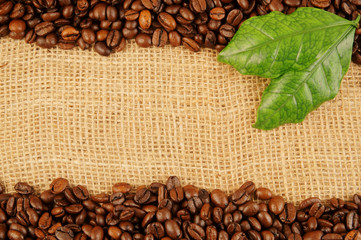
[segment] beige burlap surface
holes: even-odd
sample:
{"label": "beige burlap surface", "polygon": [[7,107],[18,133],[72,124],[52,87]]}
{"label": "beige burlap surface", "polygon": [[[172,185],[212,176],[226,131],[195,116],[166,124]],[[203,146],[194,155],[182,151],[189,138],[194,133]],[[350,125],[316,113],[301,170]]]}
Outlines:
{"label": "beige burlap surface", "polygon": [[36,186],[36,190],[45,189],[53,178],[62,176],[69,179],[72,184],[84,184],[93,192],[109,192],[113,183],[124,181],[137,185],[149,184],[152,180],[164,182],[170,174],[179,176],[184,184],[193,184],[210,189],[219,188],[232,192],[247,180],[272,189],[275,193],[285,196],[288,200],[297,202],[306,197],[319,196],[324,199],[334,196],[350,199],[354,192],[361,192],[361,67],[353,65],[344,79],[338,96],[307,116],[302,124],[289,124],[270,131],[263,131],[252,128],[262,92],[268,84],[268,80],[255,77],[243,76],[227,65],[217,63],[215,51],[203,50],[199,53],[192,53],[185,49],[168,47],[142,49],[133,44],[128,44],[125,51],[108,57],[102,57],[92,51],[54,49],[50,50],[39,49],[35,46],[5,38],[0,40],[0,76],[0,156],[1,162],[0,181],[11,191],[16,181],[26,181]]}

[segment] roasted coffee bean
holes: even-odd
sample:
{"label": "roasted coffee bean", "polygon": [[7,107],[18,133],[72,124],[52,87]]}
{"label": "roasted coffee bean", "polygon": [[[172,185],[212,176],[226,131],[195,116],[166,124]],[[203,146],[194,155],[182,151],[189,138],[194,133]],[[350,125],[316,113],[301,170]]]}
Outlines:
{"label": "roasted coffee bean", "polygon": [[[157,47],[161,47],[165,46],[168,40],[168,35],[166,31],[162,29],[156,29],[153,34],[152,40],[152,44]],[[177,188],[170,189],[175,191],[177,190],[173,190],[181,187],[177,187]],[[173,38],[176,36],[172,36]],[[171,35],[171,33],[168,34]],[[159,200],[159,195],[158,198]]]}
{"label": "roasted coffee bean", "polygon": [[[135,197],[134,196],[134,201],[137,203],[142,204],[146,203],[149,199],[151,195],[151,193],[148,189],[144,188],[137,190]],[[150,47],[151,43],[151,37],[149,35],[143,34],[143,35],[139,34],[138,36],[140,35],[140,41],[143,42],[142,39],[142,38],[146,38],[147,39],[143,39],[145,41],[144,44],[145,44],[144,46],[149,44]],[[147,37],[144,36],[146,35]]]}
{"label": "roasted coffee bean", "polygon": [[96,40],[99,41],[105,41],[108,35],[109,31],[107,30],[101,29],[103,30],[99,30],[96,34]]}
{"label": "roasted coffee bean", "polygon": [[113,193],[121,192],[121,193],[125,194],[130,192],[132,188],[132,187],[129,183],[119,182],[121,183],[117,183],[113,185],[112,189]]}
{"label": "roasted coffee bean", "polygon": [[139,12],[137,11],[131,10],[127,10],[125,13],[125,19],[131,21],[137,20],[139,16]]}
{"label": "roasted coffee bean", "polygon": [[331,4],[331,0],[310,0],[310,2],[311,2],[313,6],[320,8],[325,8],[329,6]]}
{"label": "roasted coffee bean", "polygon": [[214,9],[210,10],[210,14],[209,14],[211,19],[216,20],[221,20],[225,18],[226,13],[224,9],[225,8],[218,7],[216,8],[212,8]]}
{"label": "roasted coffee bean", "polygon": [[[9,24],[9,30],[12,32],[20,33],[25,31],[26,29],[26,22],[20,19],[13,19]],[[23,194],[31,194],[33,191],[31,187],[26,183],[18,183],[15,185],[15,189],[18,193]]]}
{"label": "roasted coffee bean", "polygon": [[[36,25],[34,30],[37,35],[42,37],[47,35],[55,30],[55,27],[53,23],[49,22],[43,22]],[[54,185],[54,189],[52,186],[52,192],[56,194],[61,192],[54,192],[58,190],[58,185]],[[60,182],[58,181],[55,183],[60,184]],[[64,186],[64,188],[63,191],[65,188]],[[62,187],[61,185],[60,187]]]}
{"label": "roasted coffee bean", "polygon": [[48,229],[51,225],[52,221],[52,217],[48,212],[44,212],[46,213],[43,213],[39,219],[39,223],[38,224],[39,228],[43,229],[44,230]]}
{"label": "roasted coffee bean", "polygon": [[127,39],[131,39],[135,37],[138,33],[138,30],[137,29],[133,29],[123,28],[122,31],[123,36]]}
{"label": "roasted coffee bean", "polygon": [[[212,203],[219,207],[224,208],[228,205],[228,199],[225,193],[222,191],[218,189],[216,189],[211,192],[211,199]],[[189,47],[190,45],[194,45],[195,46],[191,41],[187,40],[186,44],[188,45],[188,49],[189,48],[194,49],[194,47]],[[186,39],[183,39],[183,43],[184,41]],[[198,45],[198,49],[199,51],[199,47]]]}
{"label": "roasted coffee bean", "polygon": [[68,27],[64,29],[61,33],[62,40],[63,39],[67,41],[75,41],[79,38],[80,34],[78,30],[73,27]]}
{"label": "roasted coffee bean", "polygon": [[280,214],[284,209],[285,202],[282,196],[276,196],[271,198],[268,204],[269,210],[276,215]]}
{"label": "roasted coffee bean", "polygon": [[169,14],[165,12],[163,12],[159,14],[157,18],[158,22],[168,31],[171,31],[176,29],[176,24],[177,26],[175,19]]}
{"label": "roasted coffee bean", "polygon": [[3,37],[7,36],[9,33],[10,32],[8,26],[7,25],[3,25],[1,26],[0,27],[0,38]]}
{"label": "roasted coffee bean", "polygon": [[148,10],[143,10],[140,12],[139,19],[139,25],[141,28],[146,30],[150,28],[151,26],[152,20],[152,16],[150,11]]}
{"label": "roasted coffee bean", "polygon": [[5,15],[9,14],[12,10],[14,5],[13,6],[13,2],[9,1],[1,1],[0,4],[0,15]]}
{"label": "roasted coffee bean", "polygon": [[14,19],[18,19],[23,17],[25,14],[26,10],[24,4],[20,3],[16,3],[13,7],[12,12],[10,14],[10,18]]}
{"label": "roasted coffee bean", "polygon": [[150,47],[152,44],[152,39],[149,35],[142,33],[141,33],[137,35],[135,40],[138,46],[145,48]]}
{"label": "roasted coffee bean", "polygon": [[207,5],[206,0],[190,0],[189,5],[190,5],[190,9],[193,11],[197,13],[201,13],[206,11]]}
{"label": "roasted coffee bean", "polygon": [[[121,35],[119,31],[117,30],[113,30],[109,32],[106,39],[106,43],[108,47],[113,49],[113,48],[117,47],[120,43],[121,39]],[[117,200],[112,199],[113,201],[113,202]],[[123,200],[118,201],[120,202]],[[122,200],[121,196],[120,197]],[[123,198],[125,201],[124,197]]]}
{"label": "roasted coffee bean", "polygon": [[181,45],[182,41],[180,34],[176,31],[173,31],[169,32],[169,40],[170,44],[174,47],[176,47]]}
{"label": "roasted coffee bean", "polygon": [[226,24],[222,24],[224,25],[220,26],[219,31],[221,35],[228,38],[232,38],[236,31],[234,27],[232,25]]}
{"label": "roasted coffee bean", "polygon": [[162,224],[157,222],[153,222],[155,223],[151,223],[147,226],[146,231],[147,234],[152,234],[155,238],[160,239],[164,236],[165,232],[164,228]]}
{"label": "roasted coffee bean", "polygon": [[290,224],[295,221],[296,217],[296,209],[294,205],[292,204],[286,203],[283,210],[279,215],[279,219],[283,222],[287,224]]}

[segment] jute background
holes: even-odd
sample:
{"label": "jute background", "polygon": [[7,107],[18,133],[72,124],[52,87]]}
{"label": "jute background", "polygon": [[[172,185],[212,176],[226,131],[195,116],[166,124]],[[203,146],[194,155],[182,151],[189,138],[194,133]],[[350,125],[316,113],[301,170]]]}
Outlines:
{"label": "jute background", "polygon": [[361,67],[352,65],[342,84],[341,90],[336,99],[326,103],[310,114],[303,123],[283,126],[271,131],[263,131],[251,128],[262,93],[269,81],[255,77],[242,76],[229,66],[216,62],[216,51],[203,50],[199,53],[192,53],[185,49],[173,47],[141,49],[133,43],[128,45],[125,51],[108,57],[102,57],[91,51],[72,50],[66,51],[58,49],[44,50],[32,45],[6,38],[0,40],[0,65],[6,65],[0,68],[0,153],[1,163],[0,180],[10,191],[16,181],[26,181],[36,186],[37,190],[47,188],[51,179],[61,176],[69,179],[71,183],[85,184],[92,192],[110,191],[113,184],[122,180],[138,186],[153,181],[165,181],[170,174],[180,176],[183,184],[194,184],[209,189],[220,188],[230,192],[236,189],[246,180],[253,180],[258,185],[269,187],[276,193],[285,196],[288,200],[297,202],[306,197],[317,195],[324,199],[334,196],[350,199],[355,192],[361,192]]}

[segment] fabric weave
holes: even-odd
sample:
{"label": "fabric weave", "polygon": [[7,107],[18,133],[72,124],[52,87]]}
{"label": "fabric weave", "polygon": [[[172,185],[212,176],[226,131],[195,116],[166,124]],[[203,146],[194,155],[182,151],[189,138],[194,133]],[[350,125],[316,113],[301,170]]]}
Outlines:
{"label": "fabric weave", "polygon": [[229,193],[237,189],[245,180],[252,180],[259,186],[265,186],[295,203],[309,196],[351,198],[353,193],[360,192],[361,166],[361,67],[352,64],[342,83],[338,96],[308,115],[303,123],[286,125],[270,131],[263,131],[252,128],[262,93],[269,81],[251,76],[241,76],[233,67],[216,62],[216,51],[203,49],[200,53],[193,53],[182,47],[140,48],[133,42],[122,52],[104,58],[92,51],[51,49],[47,50],[3,37],[0,41],[0,69],[0,155],[1,163],[0,180],[10,192],[17,181],[25,181],[35,186],[37,191],[46,189],[54,177],[67,177],[71,183],[86,185],[92,193],[109,192],[114,183],[124,181],[138,186],[155,181],[165,182],[169,175],[179,175],[183,184],[192,184],[209,189],[221,188]]}

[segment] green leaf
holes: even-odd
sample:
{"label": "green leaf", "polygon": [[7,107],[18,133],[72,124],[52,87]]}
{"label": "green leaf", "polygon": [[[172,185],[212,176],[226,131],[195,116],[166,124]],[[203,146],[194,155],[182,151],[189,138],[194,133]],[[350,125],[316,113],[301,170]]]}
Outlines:
{"label": "green leaf", "polygon": [[287,15],[280,12],[272,12],[264,16],[252,17],[244,22],[230,42],[218,56],[218,61],[229,64],[236,68],[240,73],[248,75],[256,75],[268,78],[275,78],[290,70],[302,70],[309,66],[327,53],[330,46],[334,44],[340,36],[349,31],[350,26],[356,26],[356,23],[347,20],[329,12],[320,9],[312,8],[298,8],[294,13]]}
{"label": "green leaf", "polygon": [[[286,123],[295,123],[303,121],[307,114],[318,107],[324,102],[334,98],[338,93],[341,81],[343,77],[346,73],[349,67],[352,53],[352,46],[354,39],[355,26],[349,24],[346,30],[340,32],[337,38],[327,50],[326,52],[319,56],[318,60],[307,68],[301,71],[291,70],[278,78],[272,79],[270,84],[263,93],[262,99],[258,110],[256,122],[253,127],[266,130],[274,128]],[[353,22],[355,23],[359,22],[359,18]]]}

